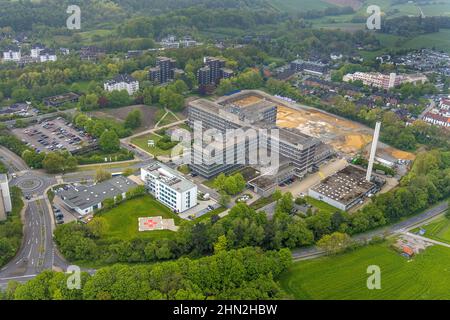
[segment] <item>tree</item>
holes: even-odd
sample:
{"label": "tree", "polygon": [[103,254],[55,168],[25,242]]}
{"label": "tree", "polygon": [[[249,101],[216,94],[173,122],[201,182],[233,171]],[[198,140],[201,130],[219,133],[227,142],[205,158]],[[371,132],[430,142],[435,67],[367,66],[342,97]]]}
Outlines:
{"label": "tree", "polygon": [[64,163],[65,159],[58,154],[56,153],[50,153],[45,156],[45,157],[43,161],[43,167],[47,172],[52,173],[57,173],[62,171],[64,166]]}
{"label": "tree", "polygon": [[44,159],[45,155],[44,153],[38,153],[33,150],[25,150],[22,154],[22,158],[31,168],[36,169],[42,168],[42,163]]}
{"label": "tree", "polygon": [[307,203],[305,198],[301,197],[297,197],[295,200],[295,204],[300,205],[305,205]]}
{"label": "tree", "polygon": [[220,197],[218,203],[223,207],[227,207],[231,200],[231,197],[229,195],[222,191],[221,193],[220,191]]}
{"label": "tree", "polygon": [[290,214],[293,209],[293,207],[294,203],[292,194],[289,192],[288,192],[284,194],[277,202],[276,210],[279,211]]}
{"label": "tree", "polygon": [[215,254],[226,251],[228,246],[227,241],[227,239],[225,235],[221,235],[217,240],[216,244],[215,242],[214,245],[214,252]]}
{"label": "tree", "polygon": [[106,219],[102,217],[96,217],[90,221],[87,225],[87,227],[91,234],[96,238],[101,238],[106,232],[108,228],[108,223]]}
{"label": "tree", "polygon": [[92,110],[98,108],[99,104],[98,103],[99,99],[97,95],[95,93],[91,93],[84,96],[82,96],[79,101],[79,105],[82,110]]}
{"label": "tree", "polygon": [[127,116],[124,124],[125,128],[134,129],[138,128],[141,125],[142,121],[142,114],[140,110],[136,109],[136,110],[131,111]]}
{"label": "tree", "polygon": [[213,184],[214,188],[218,190],[219,192],[223,190],[225,185],[226,177],[224,173],[221,173],[215,178]]}
{"label": "tree", "polygon": [[449,204],[449,208],[446,210],[445,215],[446,218],[450,219],[450,202]]}
{"label": "tree", "polygon": [[317,243],[317,246],[322,249],[328,254],[336,254],[344,251],[352,244],[352,240],[348,234],[337,232],[331,233],[333,234],[323,236]]}
{"label": "tree", "polygon": [[112,176],[110,172],[102,168],[100,168],[96,170],[95,180],[98,182],[102,182],[111,179]]}
{"label": "tree", "polygon": [[106,198],[108,199],[104,199],[102,203],[102,209],[103,209],[107,210],[113,208],[115,203],[114,199],[110,198]]}
{"label": "tree", "polygon": [[126,106],[130,104],[131,102],[130,96],[126,90],[123,90],[119,91],[115,90],[115,91],[110,92],[107,97],[110,106],[113,107],[117,107]]}
{"label": "tree", "polygon": [[50,173],[58,173],[72,170],[76,168],[77,164],[77,160],[67,152],[59,153],[53,152],[45,155],[45,157],[42,162],[42,165],[45,170]]}
{"label": "tree", "polygon": [[77,127],[81,128],[85,128],[85,127],[87,123],[90,119],[89,118],[86,114],[80,113],[74,118],[74,122]]}
{"label": "tree", "polygon": [[100,149],[104,152],[108,153],[112,153],[117,152],[120,148],[120,142],[119,138],[114,130],[106,130],[100,137],[99,143]]}

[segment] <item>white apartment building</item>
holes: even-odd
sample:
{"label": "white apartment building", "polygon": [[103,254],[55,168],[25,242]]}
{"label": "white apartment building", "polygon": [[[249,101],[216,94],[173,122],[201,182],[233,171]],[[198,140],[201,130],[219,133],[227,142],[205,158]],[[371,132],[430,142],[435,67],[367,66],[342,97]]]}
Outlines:
{"label": "white apartment building", "polygon": [[3,61],[8,62],[19,62],[21,59],[21,51],[19,50],[9,50],[3,52]]}
{"label": "white apartment building", "polygon": [[388,75],[379,73],[375,73],[355,72],[356,73],[344,75],[343,80],[344,82],[355,81],[362,81],[363,85],[372,86],[388,90],[404,83],[411,83],[415,84],[422,83],[428,81],[427,77],[423,75],[419,74],[415,75],[398,75],[395,73],[391,73]]}
{"label": "white apartment building", "polygon": [[40,62],[42,62],[57,61],[57,57],[55,53],[55,52],[48,50],[42,50],[44,51],[40,52],[39,57],[38,57]]}
{"label": "white apartment building", "polygon": [[106,81],[104,84],[104,90],[110,92],[117,90],[126,90],[130,96],[131,95],[132,95],[139,90],[139,82],[131,76],[126,74],[121,74],[114,78],[114,79]]}
{"label": "white apartment building", "polygon": [[40,57],[41,52],[45,50],[45,47],[42,45],[37,44],[39,45],[34,45],[31,49],[31,57],[36,59]]}
{"label": "white apartment building", "polygon": [[6,220],[7,216],[7,213],[12,211],[12,206],[9,188],[8,180],[6,175],[4,174],[0,174],[0,221]]}
{"label": "white apartment building", "polygon": [[141,168],[141,178],[144,182],[148,191],[159,201],[166,206],[178,213],[183,212],[197,205],[197,186],[193,183],[185,178],[176,171],[160,163],[156,162],[146,167]]}

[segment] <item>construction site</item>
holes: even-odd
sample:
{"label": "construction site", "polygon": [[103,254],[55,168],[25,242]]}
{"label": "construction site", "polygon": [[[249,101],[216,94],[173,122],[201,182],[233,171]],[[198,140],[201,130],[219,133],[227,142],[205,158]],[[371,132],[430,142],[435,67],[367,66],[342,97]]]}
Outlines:
{"label": "construction site", "polygon": [[[323,142],[331,146],[337,151],[349,156],[354,156],[358,154],[368,155],[370,144],[372,140],[373,129],[356,122],[342,118],[314,108],[292,104],[279,97],[270,97],[270,100],[277,103],[277,126],[284,128],[294,128],[298,129],[305,134],[319,139]],[[265,95],[254,92],[249,91],[232,99],[233,104],[240,107],[248,107],[258,105],[266,101]],[[402,151],[379,142],[377,154],[384,154],[392,158],[404,160],[414,160],[415,156],[411,153]]]}
{"label": "construction site", "polygon": [[[280,105],[278,108],[277,121],[277,125],[281,127],[296,128],[309,135],[317,138],[334,147],[335,150],[350,156],[354,156],[361,153],[367,156],[370,144],[372,140],[373,130],[361,124],[329,114],[325,112],[315,109],[306,107],[302,108],[298,107],[294,109],[291,107]],[[380,143],[378,149],[378,154],[385,154],[395,159],[408,160],[414,160],[414,154],[399,150],[382,143]]]}
{"label": "construction site", "polygon": [[293,103],[280,97],[274,97],[258,91],[246,91],[239,94],[235,94],[231,97],[224,97],[218,100],[223,100],[235,106],[249,110],[256,107],[271,103],[276,105],[276,123],[277,127],[289,129],[297,129],[306,136],[318,139],[335,150],[341,159],[351,159],[357,156],[362,156],[369,159],[369,165],[367,169],[346,164],[337,166],[336,170],[325,175],[319,170],[320,177],[312,184],[308,176],[304,182],[310,184],[305,188],[301,186],[293,186],[292,191],[296,190],[307,191],[310,196],[317,199],[328,203],[344,211],[363,205],[364,199],[372,197],[377,192],[385,192],[393,187],[398,183],[398,179],[391,176],[383,177],[378,174],[380,170],[372,170],[375,161],[395,164],[404,160],[414,160],[414,154],[402,151],[378,142],[381,126],[379,122],[375,131],[363,125],[328,113],[323,111]]}

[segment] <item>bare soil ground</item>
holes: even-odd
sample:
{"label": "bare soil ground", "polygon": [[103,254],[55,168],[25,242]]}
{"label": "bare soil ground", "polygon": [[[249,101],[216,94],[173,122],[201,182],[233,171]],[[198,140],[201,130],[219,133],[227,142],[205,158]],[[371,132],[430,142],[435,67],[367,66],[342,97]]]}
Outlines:
{"label": "bare soil ground", "polygon": [[[335,117],[317,110],[307,110],[301,111],[292,109],[287,107],[279,106],[278,113],[277,125],[281,127],[296,128],[300,129],[304,133],[320,139],[326,143],[330,144],[337,150],[349,155],[353,156],[362,151],[367,152],[372,140],[372,130],[364,125],[348,120]],[[403,159],[412,160],[415,158],[414,154],[402,151],[385,145],[381,143],[379,145],[379,152],[385,153],[397,159]]]}
{"label": "bare soil ground", "polygon": [[128,114],[132,111],[136,109],[140,110],[142,114],[142,126],[135,131],[139,132],[151,129],[155,126],[156,122],[156,113],[159,108],[155,106],[137,105],[133,105],[119,108],[113,108],[95,111],[90,114],[95,117],[106,118],[110,118],[121,122],[125,121]]}

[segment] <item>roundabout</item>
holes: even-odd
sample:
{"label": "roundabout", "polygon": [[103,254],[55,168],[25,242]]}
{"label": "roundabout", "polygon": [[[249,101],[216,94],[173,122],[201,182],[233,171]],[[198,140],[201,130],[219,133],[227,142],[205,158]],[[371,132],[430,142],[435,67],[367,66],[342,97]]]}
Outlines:
{"label": "roundabout", "polygon": [[46,188],[54,182],[52,178],[37,175],[30,172],[28,172],[23,175],[16,178],[11,181],[11,184],[20,188],[25,196],[31,196],[35,194],[43,194]]}

